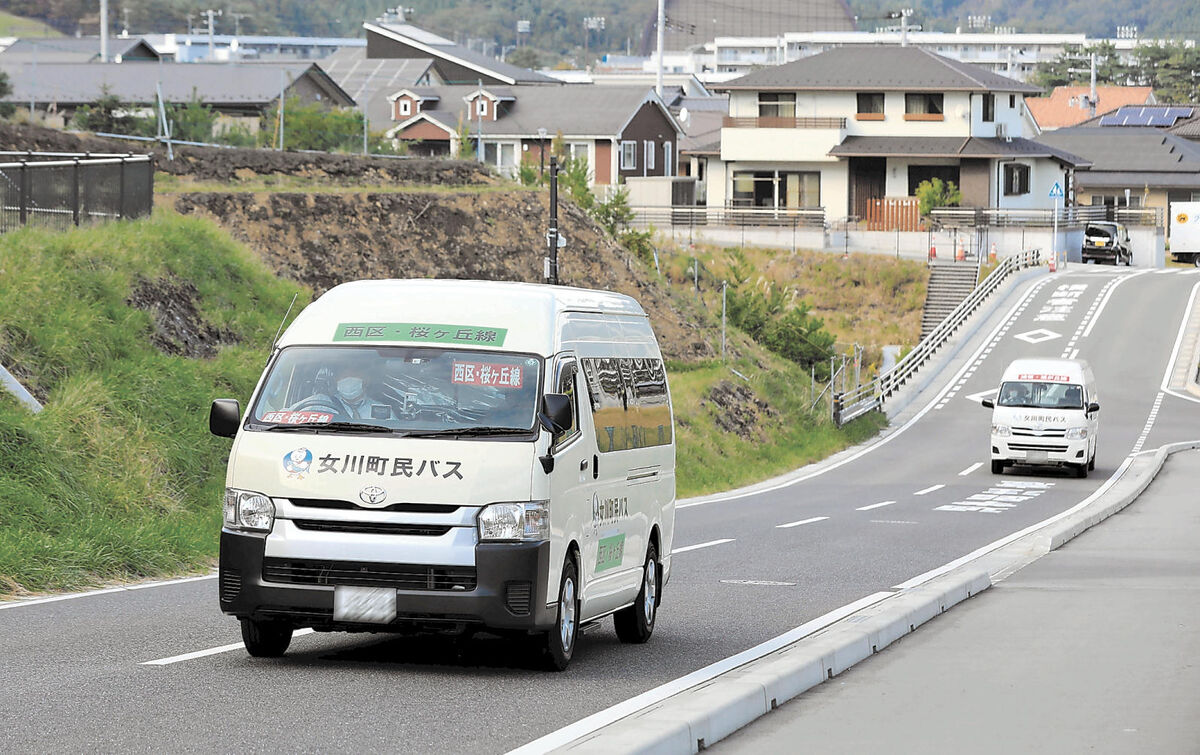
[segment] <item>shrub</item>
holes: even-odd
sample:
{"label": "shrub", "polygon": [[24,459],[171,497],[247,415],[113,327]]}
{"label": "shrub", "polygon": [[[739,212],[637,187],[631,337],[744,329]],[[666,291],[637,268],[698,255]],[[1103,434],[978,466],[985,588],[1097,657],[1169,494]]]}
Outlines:
{"label": "shrub", "polygon": [[920,182],[916,190],[916,195],[919,201],[919,211],[922,217],[926,217],[930,215],[933,208],[955,206],[960,205],[963,196],[954,182],[945,183],[937,177]]}

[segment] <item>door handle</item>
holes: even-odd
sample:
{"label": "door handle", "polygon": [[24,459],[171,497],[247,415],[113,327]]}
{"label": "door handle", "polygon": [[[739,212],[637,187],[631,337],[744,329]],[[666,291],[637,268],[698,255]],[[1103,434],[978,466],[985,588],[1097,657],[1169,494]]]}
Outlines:
{"label": "door handle", "polygon": [[580,462],[580,470],[583,471],[589,469],[589,460],[585,459]]}
{"label": "door handle", "polygon": [[598,479],[599,470],[598,469],[598,455],[593,455],[592,462],[592,467],[593,479]]}

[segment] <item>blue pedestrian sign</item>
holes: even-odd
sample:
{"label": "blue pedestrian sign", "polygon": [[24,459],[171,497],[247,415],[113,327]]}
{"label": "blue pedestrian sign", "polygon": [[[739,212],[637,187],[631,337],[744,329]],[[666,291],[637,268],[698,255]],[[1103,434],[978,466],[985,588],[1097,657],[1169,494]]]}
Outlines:
{"label": "blue pedestrian sign", "polygon": [[1049,198],[1063,198],[1064,196],[1063,188],[1059,182],[1055,182],[1051,188],[1049,192]]}

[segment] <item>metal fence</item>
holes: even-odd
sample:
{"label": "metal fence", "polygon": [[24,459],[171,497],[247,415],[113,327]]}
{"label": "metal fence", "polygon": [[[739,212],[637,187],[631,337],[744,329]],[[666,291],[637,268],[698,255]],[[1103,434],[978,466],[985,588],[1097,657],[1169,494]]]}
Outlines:
{"label": "metal fence", "polygon": [[1050,227],[1057,223],[1061,226],[1081,225],[1091,222],[1114,221],[1129,225],[1161,225],[1163,221],[1162,208],[1122,208],[1100,205],[1093,206],[1077,205],[1051,209],[960,208],[953,207],[934,208],[931,213],[934,220],[943,227],[1006,227],[1017,226]]}
{"label": "metal fence", "polygon": [[834,394],[832,414],[835,425],[840,426],[869,411],[882,408],[887,398],[915,374],[1002,282],[1016,271],[1041,264],[1041,252],[1036,248],[1005,258],[1000,264],[968,297],[910,352],[900,359],[892,369],[871,381],[844,392]]}
{"label": "metal fence", "polygon": [[7,158],[13,161],[0,162],[0,233],[27,225],[60,230],[97,221],[143,217],[151,213],[153,205],[153,163],[149,155],[110,155],[57,153],[0,152],[0,160]]}
{"label": "metal fence", "polygon": [[658,207],[630,207],[634,214],[633,224],[641,226],[653,225],[657,227],[762,227],[823,229],[825,225],[825,208],[798,209],[788,208],[751,208],[690,206]]}

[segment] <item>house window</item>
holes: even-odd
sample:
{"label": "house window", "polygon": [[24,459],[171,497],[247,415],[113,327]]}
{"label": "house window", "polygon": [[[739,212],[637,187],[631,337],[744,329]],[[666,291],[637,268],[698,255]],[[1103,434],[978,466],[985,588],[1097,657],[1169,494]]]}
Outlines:
{"label": "house window", "polygon": [[621,141],[621,148],[620,169],[625,170],[637,169],[636,154],[636,142],[632,141]]}
{"label": "house window", "polygon": [[672,171],[673,161],[673,148],[671,142],[665,142],[663,145],[663,152],[664,158],[663,162],[664,166],[664,175],[669,176],[673,175]]}
{"label": "house window", "polygon": [[482,117],[487,116],[488,110],[488,104],[486,99],[480,96],[476,101],[476,114]]}
{"label": "house window", "polygon": [[1012,109],[1016,107],[1016,96],[1013,94],[1009,94],[1009,108]]}
{"label": "house window", "polygon": [[991,123],[995,121],[995,95],[990,93],[982,94],[982,118],[983,122]]}
{"label": "house window", "polygon": [[813,208],[820,207],[820,172],[756,171],[735,171],[733,175],[733,203],[735,207],[752,207],[786,209]]}
{"label": "house window", "polygon": [[1012,163],[1004,165],[1004,194],[1008,196],[1021,195],[1029,193],[1029,183],[1030,169],[1028,165],[1017,163]]}
{"label": "house window", "polygon": [[406,116],[411,115],[411,110],[412,104],[410,100],[406,99],[400,99],[398,102],[398,111],[400,116]]}
{"label": "house window", "polygon": [[[881,120],[884,113],[884,93],[857,93],[857,108],[858,120]],[[879,116],[876,118],[865,118],[862,116]]]}
{"label": "house window", "polygon": [[796,111],[796,95],[792,93],[778,93],[760,92],[758,96],[758,117],[775,117],[794,118]]}
{"label": "house window", "polygon": [[512,143],[505,143],[485,142],[483,160],[486,164],[494,166],[503,171],[509,171],[516,167],[516,146]]}
{"label": "house window", "polygon": [[647,171],[655,169],[655,157],[656,145],[654,141],[644,141],[645,164],[645,168]]}
{"label": "house window", "polygon": [[905,93],[905,112],[906,120],[943,120],[944,114],[942,93]]}
{"label": "house window", "polygon": [[588,161],[588,143],[584,142],[576,142],[566,144],[567,155],[569,159]]}

